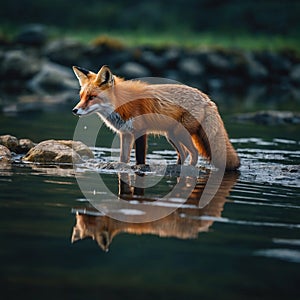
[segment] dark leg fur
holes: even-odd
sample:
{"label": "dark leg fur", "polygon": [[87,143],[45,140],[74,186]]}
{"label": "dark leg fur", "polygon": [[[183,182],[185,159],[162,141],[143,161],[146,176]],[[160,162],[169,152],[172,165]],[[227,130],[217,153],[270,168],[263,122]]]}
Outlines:
{"label": "dark leg fur", "polygon": [[145,164],[146,155],[147,145],[147,135],[145,134],[139,137],[135,140],[135,148],[136,164]]}

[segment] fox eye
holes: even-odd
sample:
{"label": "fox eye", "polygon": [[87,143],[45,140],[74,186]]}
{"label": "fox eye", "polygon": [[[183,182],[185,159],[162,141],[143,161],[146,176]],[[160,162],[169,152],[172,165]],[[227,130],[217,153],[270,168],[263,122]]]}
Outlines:
{"label": "fox eye", "polygon": [[96,97],[92,95],[91,94],[88,98],[88,101],[90,101],[94,99]]}

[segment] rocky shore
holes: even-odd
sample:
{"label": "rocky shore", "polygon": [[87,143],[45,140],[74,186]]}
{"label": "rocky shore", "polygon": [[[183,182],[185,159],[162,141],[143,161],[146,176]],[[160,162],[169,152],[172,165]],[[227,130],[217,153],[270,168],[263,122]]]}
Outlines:
{"label": "rocky shore", "polygon": [[117,162],[101,162],[98,160],[94,160],[94,155],[90,148],[81,142],[70,140],[46,140],[39,143],[35,143],[28,139],[19,139],[11,135],[2,135],[0,138],[0,170],[10,169],[12,163],[27,163],[31,164],[33,168],[45,169],[54,166],[65,169],[71,169],[75,165],[86,163],[90,160],[90,163],[86,164],[86,168],[90,166],[92,170],[96,169],[104,171],[117,170],[120,172],[143,174],[149,172],[151,172],[161,176],[182,176],[182,174],[187,174],[197,176],[200,174],[204,174],[208,171],[202,168],[196,168],[191,166],[169,165],[152,165],[151,167],[148,165],[133,165]]}
{"label": "rocky shore", "polygon": [[[96,72],[104,64],[109,65],[114,73],[125,78],[156,77],[168,78],[200,88],[207,92],[220,89],[232,89],[236,91],[252,85],[270,86],[274,85],[300,93],[300,55],[295,52],[287,50],[279,53],[263,51],[252,52],[235,49],[231,50],[221,49],[188,49],[177,47],[167,47],[157,48],[144,46],[129,48],[125,47],[119,42],[104,36],[100,37],[92,43],[85,44],[69,39],[48,40],[47,29],[37,26],[33,26],[22,29],[14,40],[9,42],[0,39],[0,103],[7,103],[6,95],[16,94],[23,95],[21,101],[29,106],[37,98],[42,102],[67,102],[73,100],[78,91],[78,83],[71,68],[74,64]],[[29,100],[25,95],[32,95]]]}
{"label": "rocky shore", "polygon": [[2,135],[0,138],[0,163],[5,163],[10,161],[13,159],[13,155],[20,155],[23,162],[29,162],[41,164],[70,164],[83,162],[83,159],[94,157],[93,152],[85,145],[82,142],[70,140],[47,140],[36,144],[29,139],[19,139],[11,135]]}

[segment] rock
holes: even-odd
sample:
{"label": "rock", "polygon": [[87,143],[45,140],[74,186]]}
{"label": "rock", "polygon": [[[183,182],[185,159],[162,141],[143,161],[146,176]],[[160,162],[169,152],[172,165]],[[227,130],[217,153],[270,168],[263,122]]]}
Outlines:
{"label": "rock", "polygon": [[120,68],[117,73],[119,76],[124,77],[127,79],[138,78],[147,77],[151,76],[151,74],[149,70],[145,67],[138,63],[134,62],[125,62]]}
{"label": "rock", "polygon": [[6,147],[12,152],[14,152],[20,154],[27,153],[30,149],[34,147],[34,143],[29,139],[22,139],[18,140],[16,137],[9,135],[2,135],[4,136],[0,136],[0,145],[2,145]]}
{"label": "rock", "polygon": [[10,150],[6,147],[2,145],[0,145],[0,164],[5,163],[10,161],[12,156]]}
{"label": "rock", "polygon": [[81,162],[81,158],[73,149],[54,140],[48,140],[40,143],[29,151],[26,156],[23,157],[23,161],[28,161],[38,163],[50,163],[69,164]]}
{"label": "rock", "polygon": [[149,50],[145,51],[142,51],[140,59],[141,63],[151,70],[155,72],[160,72],[165,68],[166,64],[166,60],[161,56],[157,55],[153,52]]}
{"label": "rock", "polygon": [[300,64],[298,64],[294,66],[291,71],[290,76],[290,77],[294,83],[299,84],[300,84]]}
{"label": "rock", "polygon": [[226,73],[230,71],[232,71],[233,66],[229,59],[226,58],[225,55],[215,52],[206,52],[204,56],[204,60],[207,68],[210,72],[217,73],[221,72],[222,74]]}
{"label": "rock", "polygon": [[6,176],[10,176],[12,175],[11,171],[12,165],[12,156],[10,150],[6,147],[2,145],[0,145],[0,177],[1,175]]}
{"label": "rock", "polygon": [[65,67],[51,62],[45,62],[41,67],[41,69],[38,74],[31,79],[28,83],[28,87],[34,92],[40,93],[55,92],[67,90],[73,90],[78,88],[78,81],[71,70],[71,69]]}
{"label": "rock", "polygon": [[[23,158],[24,161],[28,161],[38,163],[46,163],[65,164],[69,164],[78,163],[82,162],[82,158],[80,154],[73,149],[77,147],[79,153],[84,153],[84,156],[87,156],[88,151],[83,149],[84,147],[88,148],[80,142],[67,141],[46,140],[40,143],[30,150]],[[73,144],[77,145],[72,148]],[[82,145],[78,144],[81,143]]]}
{"label": "rock", "polygon": [[19,146],[19,142],[17,138],[15,136],[7,135],[3,135],[1,136],[0,137],[0,145],[2,145],[9,149],[9,150],[13,152],[17,152]]}
{"label": "rock", "polygon": [[10,50],[5,53],[2,58],[0,66],[0,78],[11,79],[15,80],[18,79],[24,80],[30,78],[36,74],[40,70],[41,64],[40,60],[32,55],[20,50]]}
{"label": "rock", "polygon": [[202,65],[196,58],[188,57],[180,60],[178,64],[179,70],[181,72],[185,75],[190,76],[200,76],[203,74],[204,70],[203,66]]}
{"label": "rock", "polygon": [[270,125],[292,124],[300,124],[300,113],[296,113],[287,111],[258,111],[260,112],[242,114],[237,116],[236,119],[239,121],[251,121],[259,124]]}
{"label": "rock", "polygon": [[262,64],[266,66],[266,68],[270,71],[271,75],[275,76],[284,75],[288,75],[291,69],[292,65],[291,61],[289,59],[278,53],[272,52],[263,52],[258,54],[257,53],[257,58]]}
{"label": "rock", "polygon": [[81,43],[77,41],[75,41],[71,39],[60,39],[52,42],[47,45],[44,50],[44,55],[45,55],[53,62],[67,66],[78,65],[78,63],[82,58],[87,50],[87,48]]}
{"label": "rock", "polygon": [[175,69],[177,68],[177,64],[182,54],[180,49],[172,47],[173,48],[168,48],[163,55],[163,58],[166,62],[168,68]]}
{"label": "rock", "polygon": [[2,62],[3,62],[5,56],[5,52],[1,50],[0,51],[0,66],[2,66]]}
{"label": "rock", "polygon": [[207,174],[207,170],[200,169],[193,166],[173,165],[172,164],[168,165],[147,165],[149,164],[134,165],[132,166],[128,164],[119,162],[103,162],[96,165],[95,164],[91,167],[96,168],[103,170],[112,170],[120,172],[133,173],[141,175],[145,174],[149,172],[154,173],[160,176],[173,176],[177,177],[182,176],[193,176],[195,177]]}
{"label": "rock", "polygon": [[21,139],[19,140],[19,144],[17,148],[17,153],[24,154],[22,153],[26,153],[34,147],[35,145],[30,139],[24,138],[26,139]]}
{"label": "rock", "polygon": [[253,54],[253,53],[248,52],[243,55],[245,66],[245,72],[248,78],[249,77],[255,81],[260,81],[258,80],[264,79],[268,77],[269,73],[266,67],[263,66],[260,62],[256,60]]}
{"label": "rock", "polygon": [[93,158],[94,158],[94,154],[93,153],[90,149],[90,148],[86,146],[86,145],[79,141],[67,140],[59,140],[58,142],[67,146],[71,148],[82,157]]}
{"label": "rock", "polygon": [[45,95],[40,89],[39,92],[35,94],[22,95],[18,96],[15,103],[7,104],[1,108],[0,106],[0,111],[7,115],[11,115],[24,114],[30,112],[34,112],[49,111],[49,109],[54,109],[56,110],[61,108],[61,105],[68,103],[74,102],[74,99],[78,99],[78,91],[72,90],[57,93],[53,93],[49,94],[45,92]]}
{"label": "rock", "polygon": [[48,35],[47,31],[45,26],[38,24],[30,24],[32,25],[27,25],[23,27],[15,39],[15,42],[26,45],[35,46],[42,46],[47,41]]}
{"label": "rock", "polygon": [[172,81],[180,82],[184,79],[181,76],[179,71],[170,69],[168,69],[163,72],[163,77],[168,79]]}

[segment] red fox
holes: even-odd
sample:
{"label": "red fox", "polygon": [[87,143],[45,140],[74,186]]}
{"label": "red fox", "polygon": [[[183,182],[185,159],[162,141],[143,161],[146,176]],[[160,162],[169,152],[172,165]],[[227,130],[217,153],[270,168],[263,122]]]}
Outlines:
{"label": "red fox", "polygon": [[125,80],[112,74],[108,66],[104,66],[96,73],[74,66],[73,69],[81,87],[80,96],[80,102],[73,108],[73,113],[78,116],[85,116],[97,112],[109,128],[120,134],[120,142],[121,146],[120,161],[128,164],[130,157],[130,153],[135,140],[136,152],[136,163],[145,164],[146,140],[148,133],[164,134],[177,152],[178,156],[177,164],[183,164],[188,154],[190,155],[190,165],[196,165],[198,160],[198,153],[210,161],[214,157],[213,162],[216,167],[225,166],[225,170],[236,170],[240,165],[240,160],[229,139],[225,127],[214,102],[210,100],[208,96],[195,88],[179,84],[152,84],[135,80]]}
{"label": "red fox", "polygon": [[[199,232],[207,232],[214,222],[214,218],[220,218],[228,195],[238,179],[238,174],[234,172],[228,172],[224,177],[216,193],[209,204],[202,208],[198,208],[204,190],[207,185],[208,177],[199,178],[191,193],[186,200],[185,204],[179,207],[171,213],[159,219],[148,222],[141,222],[121,221],[106,214],[96,216],[92,213],[96,212],[88,207],[82,211],[75,209],[76,213],[76,224],[73,228],[72,239],[72,243],[82,239],[90,237],[97,241],[98,245],[105,251],[108,251],[110,245],[114,237],[121,233],[138,234],[136,235],[149,234],[153,234],[162,237],[174,237],[182,239],[190,239],[197,238]],[[129,201],[134,200],[140,204],[139,208],[145,212],[149,212],[149,206],[151,206],[151,210],[155,216],[155,211],[159,211],[163,208],[158,205],[156,206],[153,198],[137,198],[130,186],[124,187],[125,183],[119,177],[119,189],[121,192],[120,196],[126,194]],[[189,185],[189,181],[182,177],[183,186]],[[200,218],[203,216],[210,216],[213,218]],[[136,204],[131,204],[134,209]]]}

